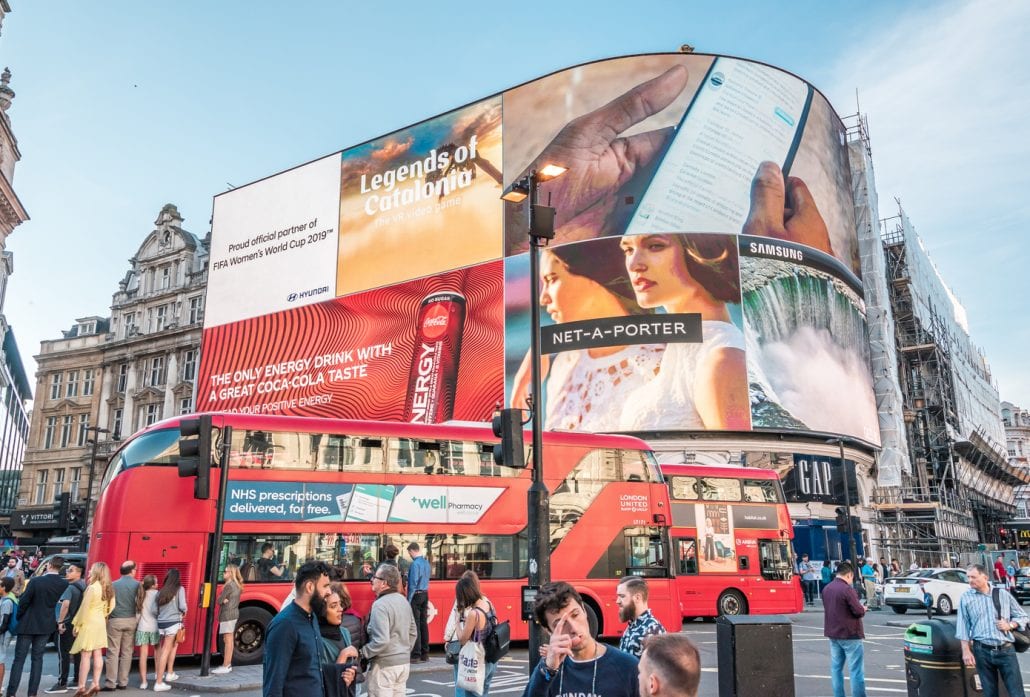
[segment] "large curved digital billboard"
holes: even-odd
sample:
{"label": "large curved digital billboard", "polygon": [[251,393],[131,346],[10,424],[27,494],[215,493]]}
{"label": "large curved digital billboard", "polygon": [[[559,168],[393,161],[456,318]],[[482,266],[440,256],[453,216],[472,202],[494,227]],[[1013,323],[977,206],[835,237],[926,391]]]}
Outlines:
{"label": "large curved digital billboard", "polygon": [[[527,399],[530,293],[539,293],[544,310],[545,377],[544,404],[546,428],[632,432],[785,430],[839,433],[878,443],[847,150],[842,123],[823,96],[805,81],[774,67],[734,58],[693,54],[655,54],[612,59],[570,68],[215,198],[209,288],[198,409],[419,421],[487,420],[500,402],[522,407]],[[541,279],[530,280],[525,208],[499,200],[503,188],[549,161],[569,168],[565,175],[540,185],[540,200],[556,208],[556,236],[541,258]]]}

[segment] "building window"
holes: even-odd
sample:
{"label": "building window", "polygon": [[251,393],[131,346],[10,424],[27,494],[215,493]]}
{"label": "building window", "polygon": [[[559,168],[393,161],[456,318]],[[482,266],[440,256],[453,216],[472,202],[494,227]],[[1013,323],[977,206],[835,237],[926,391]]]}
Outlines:
{"label": "building window", "polygon": [[62,469],[55,469],[54,488],[53,495],[54,499],[64,492],[65,474],[66,470]]}
{"label": "building window", "polygon": [[47,449],[52,448],[54,444],[54,439],[56,430],[57,420],[57,416],[47,417],[44,436],[44,443],[43,447]]}
{"label": "building window", "polygon": [[154,331],[161,331],[165,329],[168,317],[168,305],[161,305],[155,309],[155,320]]}
{"label": "building window", "polygon": [[195,324],[201,322],[203,319],[203,296],[195,296],[189,299],[189,324]]}
{"label": "building window", "polygon": [[119,438],[122,432],[123,412],[123,408],[117,408],[112,411],[112,436],[115,438]]}
{"label": "building window", "polygon": [[129,363],[121,363],[119,367],[116,390],[117,393],[125,393],[127,386],[127,380],[129,372]]}
{"label": "building window", "polygon": [[78,426],[77,445],[80,447],[84,447],[89,439],[89,431],[87,430],[89,425],[89,414],[80,414],[78,420]]}
{"label": "building window", "polygon": [[60,438],[60,447],[67,447],[71,441],[72,425],[73,417],[69,415],[62,416]]}
{"label": "building window", "polygon": [[125,337],[131,337],[139,334],[139,328],[135,312],[129,312],[124,315]]}
{"label": "building window", "polygon": [[164,290],[169,289],[171,285],[171,267],[167,265],[160,268],[160,282],[159,289]]}
{"label": "building window", "polygon": [[192,398],[184,398],[180,400],[180,409],[179,413],[182,415],[189,414],[192,412]]}
{"label": "building window", "polygon": [[60,399],[61,395],[62,377],[61,373],[56,373],[51,376],[50,399]]}
{"label": "building window", "polygon": [[82,393],[83,396],[92,396],[94,392],[95,382],[95,371],[92,369],[83,370]]}
{"label": "building window", "polygon": [[158,403],[142,405],[139,412],[140,416],[140,428],[152,425],[161,419],[162,405]]}
{"label": "building window", "polygon": [[69,471],[71,472],[70,483],[70,498],[71,502],[76,502],[80,500],[81,496],[81,483],[82,467],[74,467]]}
{"label": "building window", "polygon": [[46,492],[48,480],[48,470],[40,470],[37,475],[35,502],[36,505],[40,505],[48,502],[46,496]]}
{"label": "building window", "polygon": [[149,386],[156,386],[164,385],[166,381],[165,364],[165,356],[155,356],[150,360],[149,375]]}
{"label": "building window", "polygon": [[184,351],[182,362],[183,367],[182,372],[182,380],[184,381],[191,382],[195,380],[196,374],[197,350],[192,350]]}
{"label": "building window", "polygon": [[78,371],[71,371],[67,373],[66,392],[66,397],[74,397],[78,396],[78,380],[79,376]]}

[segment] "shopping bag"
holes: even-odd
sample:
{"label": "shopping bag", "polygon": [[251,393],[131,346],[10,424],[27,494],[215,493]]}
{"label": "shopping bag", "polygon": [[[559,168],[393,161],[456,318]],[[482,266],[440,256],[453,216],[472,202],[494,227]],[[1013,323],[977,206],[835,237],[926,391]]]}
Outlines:
{"label": "shopping bag", "polygon": [[459,654],[457,686],[470,693],[477,695],[483,695],[486,670],[485,652],[483,646],[480,642],[469,640],[462,648]]}

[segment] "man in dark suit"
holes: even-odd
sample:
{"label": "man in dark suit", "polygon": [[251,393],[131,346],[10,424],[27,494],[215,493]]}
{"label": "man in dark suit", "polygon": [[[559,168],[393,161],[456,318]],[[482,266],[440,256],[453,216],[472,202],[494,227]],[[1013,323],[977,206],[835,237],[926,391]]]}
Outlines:
{"label": "man in dark suit", "polygon": [[55,608],[68,583],[59,574],[64,561],[61,556],[53,556],[44,575],[32,578],[19,600],[17,615],[19,623],[15,655],[11,668],[6,697],[14,697],[18,689],[26,657],[31,652],[31,663],[28,690],[28,697],[36,697],[40,685],[44,652],[49,637],[55,632],[57,627]]}

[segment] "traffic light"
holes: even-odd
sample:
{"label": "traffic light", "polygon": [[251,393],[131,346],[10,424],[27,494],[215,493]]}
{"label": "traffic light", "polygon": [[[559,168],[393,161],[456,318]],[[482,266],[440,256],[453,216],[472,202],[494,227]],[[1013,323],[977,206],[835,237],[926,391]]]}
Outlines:
{"label": "traffic light", "polygon": [[848,530],[848,510],[843,507],[838,507],[835,509],[836,519],[836,527],[839,532],[847,534]]}
{"label": "traffic light", "polygon": [[210,499],[210,479],[212,448],[211,440],[212,424],[211,415],[201,416],[182,420],[179,426],[180,430],[178,468],[179,477],[195,477],[194,488],[194,497],[198,499]]}
{"label": "traffic light", "polygon": [[496,464],[511,467],[522,468],[526,467],[523,439],[522,411],[518,409],[502,409],[495,413],[492,422],[492,429],[495,436],[501,439],[501,443],[493,447],[493,459]]}
{"label": "traffic light", "polygon": [[56,495],[53,506],[53,512],[55,520],[55,526],[61,528],[66,527],[68,523],[70,506],[70,493],[66,492]]}

